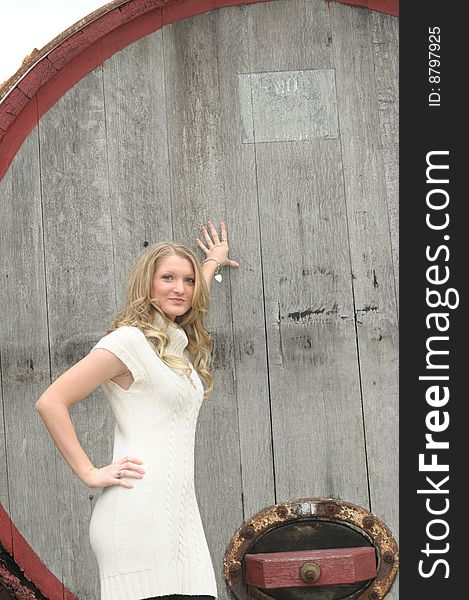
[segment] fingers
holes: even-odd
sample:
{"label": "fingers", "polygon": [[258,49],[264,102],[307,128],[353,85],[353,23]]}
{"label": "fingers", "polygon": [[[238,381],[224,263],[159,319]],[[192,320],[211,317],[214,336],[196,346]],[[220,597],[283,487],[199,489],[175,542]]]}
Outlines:
{"label": "fingers", "polygon": [[142,470],[138,470],[137,468],[133,468],[136,470],[133,470],[130,466],[124,465],[126,466],[125,470],[124,468],[120,468],[119,470],[116,470],[116,473],[120,473],[120,478],[127,477],[140,479],[144,477],[143,476],[145,472],[142,468]]}
{"label": "fingers", "polygon": [[143,464],[143,461],[137,458],[128,456],[126,456],[116,461],[120,464],[131,461],[132,462],[139,464]]}
{"label": "fingers", "polygon": [[131,484],[123,480],[119,479],[115,479],[113,483],[115,485],[116,485],[129,489],[133,489],[134,486]]}
{"label": "fingers", "polygon": [[[208,220],[208,230],[205,226],[201,226],[202,232],[209,247],[213,245],[222,243],[227,242],[227,233],[225,224],[221,221],[221,241],[218,235],[217,231],[211,220]],[[199,246],[203,247],[203,243],[199,243]],[[195,241],[199,242],[198,237]]]}
{"label": "fingers", "polygon": [[196,238],[196,241],[200,248],[207,254],[208,254],[210,250],[203,244],[199,238]]}
{"label": "fingers", "polygon": [[131,469],[143,474],[146,471],[135,463],[144,464],[141,460],[129,457],[125,457],[116,462],[121,470],[124,469]]}
{"label": "fingers", "polygon": [[145,471],[142,467],[137,466],[143,464],[143,461],[135,457],[125,456],[112,465],[114,467],[113,478],[115,484],[128,488],[133,488],[133,485],[128,482],[123,480],[123,478],[129,478],[142,479]]}
{"label": "fingers", "polygon": [[[202,231],[206,241],[209,246],[210,249],[216,242],[215,236],[212,237],[214,238],[212,242],[212,240],[206,227],[202,225]],[[212,224],[211,229],[211,230],[212,236],[214,228]],[[216,238],[218,239],[218,236],[215,231]],[[210,220],[209,223],[210,225]]]}
{"label": "fingers", "polygon": [[219,237],[215,227],[214,226],[211,220],[208,220],[208,224],[209,226],[210,232],[213,238],[213,242],[216,243],[220,243]]}
{"label": "fingers", "polygon": [[228,241],[227,238],[227,232],[226,227],[223,221],[221,221],[221,234],[222,241]]}

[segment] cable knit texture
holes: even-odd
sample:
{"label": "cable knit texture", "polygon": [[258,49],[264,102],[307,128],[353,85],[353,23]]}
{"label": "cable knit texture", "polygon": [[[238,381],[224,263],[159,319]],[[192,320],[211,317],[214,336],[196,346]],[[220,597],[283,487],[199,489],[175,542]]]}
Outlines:
{"label": "cable knit texture", "polygon": [[[197,418],[203,399],[203,384],[191,364],[193,386],[187,376],[173,371],[159,358],[143,333],[136,327],[122,326],[103,337],[94,347],[108,350],[117,356],[132,373],[134,381],[127,391],[112,381],[107,381],[102,387],[115,418],[113,462],[127,455],[142,459],[145,472],[143,479],[127,478],[134,486],[131,490],[117,485],[104,488],[95,505],[90,523],[90,543],[98,562],[101,586],[101,600],[136,600],[172,594],[217,596],[216,580],[195,493],[194,480],[194,446]],[[185,350],[189,339],[183,329],[172,323],[165,332],[171,337],[166,353],[190,358]],[[164,329],[164,320],[156,313],[154,325]]]}

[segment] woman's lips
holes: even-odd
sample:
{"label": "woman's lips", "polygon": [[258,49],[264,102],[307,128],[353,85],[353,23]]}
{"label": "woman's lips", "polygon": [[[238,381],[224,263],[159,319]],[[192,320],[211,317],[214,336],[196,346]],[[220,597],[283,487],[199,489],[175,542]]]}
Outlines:
{"label": "woman's lips", "polygon": [[181,304],[184,302],[184,301],[185,300],[181,299],[170,298],[169,300],[176,303]]}

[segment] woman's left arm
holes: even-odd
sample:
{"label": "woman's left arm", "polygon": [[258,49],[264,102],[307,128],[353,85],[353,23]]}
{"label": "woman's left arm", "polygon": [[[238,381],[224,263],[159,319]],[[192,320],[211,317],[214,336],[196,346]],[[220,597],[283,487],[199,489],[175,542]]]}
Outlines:
{"label": "woman's left arm", "polygon": [[205,237],[206,245],[203,244],[199,238],[196,238],[196,242],[206,255],[206,259],[212,257],[217,260],[208,260],[202,265],[202,269],[209,291],[210,291],[213,278],[219,264],[220,268],[225,265],[235,268],[239,268],[239,263],[229,258],[228,257],[229,246],[228,248],[227,230],[224,222],[221,222],[221,239],[218,234],[211,220],[208,220],[208,229],[202,225],[202,231]]}

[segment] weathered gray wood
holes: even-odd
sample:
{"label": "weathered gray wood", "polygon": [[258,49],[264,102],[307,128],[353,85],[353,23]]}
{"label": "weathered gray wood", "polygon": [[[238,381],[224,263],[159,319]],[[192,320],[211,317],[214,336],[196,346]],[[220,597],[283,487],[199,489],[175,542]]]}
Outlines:
{"label": "weathered gray wood", "polygon": [[334,78],[334,71],[330,69],[316,69],[314,70],[269,72],[246,74],[240,75],[240,95],[245,94],[241,99],[241,106],[245,108],[243,112],[243,127],[247,135],[243,140],[247,143],[258,142],[306,140],[325,138],[332,139],[338,137],[338,124]]}
{"label": "weathered gray wood", "polygon": [[[55,465],[56,453],[47,431],[34,406],[40,395],[50,383],[50,376],[42,225],[38,144],[38,133],[35,127],[20,149],[4,179],[0,183],[0,241],[1,271],[0,302],[3,308],[3,315],[0,321],[1,357],[4,427],[2,443],[6,446],[8,474],[8,499],[2,503],[20,532],[50,569],[61,579],[61,559],[62,543],[61,528],[47,516],[59,514],[57,497],[58,481]],[[43,525],[48,520],[48,531]]]}
{"label": "weathered gray wood", "polygon": [[[4,420],[3,379],[1,364],[1,353],[0,355],[0,504],[5,511],[9,514],[11,513],[11,509],[9,495],[7,454],[6,449],[6,444]],[[11,531],[8,535],[8,543],[11,548],[12,542]],[[4,349],[3,341],[2,341],[0,348]],[[2,183],[0,181],[0,191],[2,187]],[[0,201],[1,199],[1,192],[0,194]]]}
{"label": "weathered gray wood", "polygon": [[[331,75],[331,34],[327,4],[320,2],[282,2],[260,4],[250,11],[251,33],[262,33],[261,39],[251,36],[251,71],[264,70],[259,76],[272,79],[270,96],[276,98],[277,112],[292,116],[296,127],[303,123],[304,133],[291,127],[291,135],[285,135],[285,126],[276,118],[256,119],[262,135],[258,136],[254,120],[255,141],[285,139],[285,144],[256,144],[256,150],[266,321],[269,344],[268,354],[277,499],[308,495],[318,495],[348,497],[361,504],[368,504],[358,368],[354,336],[351,284],[341,166],[340,144],[321,139],[312,143],[297,143],[290,140],[314,138],[336,138],[338,119],[333,79]],[[303,81],[306,89],[321,81],[323,92],[313,94],[314,102],[301,102]],[[299,85],[294,86],[289,70],[302,68],[294,73]],[[291,85],[274,85],[283,78]],[[309,120],[321,120],[322,124],[307,124]],[[296,66],[290,66],[293,55]],[[314,135],[308,135],[313,127]]]}
{"label": "weathered gray wood", "polygon": [[[250,7],[235,7],[217,12],[216,29],[221,109],[222,145],[224,187],[224,214],[218,213],[227,222],[230,256],[241,264],[239,271],[226,269],[223,276],[231,295],[233,341],[222,341],[233,345],[233,363],[234,393],[228,402],[237,403],[239,432],[244,520],[266,507],[275,503],[268,373],[266,367],[266,340],[263,302],[261,253],[257,207],[257,190],[254,145],[244,143],[242,127],[243,101],[247,99],[250,106],[250,93],[245,94],[238,88],[240,75],[249,71],[249,21]],[[214,292],[219,295],[218,284],[214,281]],[[217,380],[218,395],[224,392]],[[230,469],[224,477],[230,477]]]}
{"label": "weathered gray wood", "polygon": [[255,4],[248,7],[248,14],[250,33],[250,41],[249,52],[252,73],[268,71],[287,71],[301,69],[327,69],[332,67],[331,36],[328,4],[322,0],[276,0],[272,2]]}
{"label": "weathered gray wood", "polygon": [[[335,496],[369,507],[368,482],[372,509],[397,533],[397,438],[396,375],[397,179],[397,19],[318,0],[279,0],[255,5],[226,8],[170,25],[120,52],[67,93],[39,123],[43,216],[39,201],[37,133],[29,137],[0,186],[9,201],[0,208],[8,223],[2,243],[7,248],[8,268],[20,271],[22,283],[4,291],[10,331],[19,331],[32,347],[1,347],[5,419],[5,432],[0,413],[0,478],[6,469],[2,443],[15,470],[9,510],[20,513],[34,546],[47,564],[81,600],[98,598],[98,572],[88,539],[89,516],[97,494],[78,482],[56,450],[32,405],[49,380],[49,340],[53,379],[89,351],[123,300],[125,280],[144,241],[181,240],[201,254],[194,242],[207,218],[228,222],[231,256],[241,264],[239,271],[223,269],[223,284],[213,283],[209,327],[214,339],[215,392],[200,412],[196,442],[196,489],[217,576],[220,599],[229,599],[223,579],[223,555],[231,536],[246,518],[277,501],[306,495]],[[113,418],[100,392],[71,409],[81,442],[95,464],[103,465],[111,459]],[[48,379],[19,384],[16,379],[17,359],[32,358],[35,371]],[[32,223],[34,237],[26,251],[11,241],[27,237]],[[34,301],[19,303],[32,280],[35,286]],[[37,514],[32,521],[26,491],[33,495]],[[45,274],[39,233],[44,218]],[[19,412],[26,402],[30,406],[19,426]],[[17,197],[30,204],[16,213]],[[296,96],[302,82],[310,84],[302,97]],[[264,94],[264,100],[256,105],[256,89]],[[52,505],[60,526],[49,519]],[[320,82],[314,99],[307,95]],[[17,474],[29,468],[27,480]]]}
{"label": "weathered gray wood", "polygon": [[339,142],[332,140],[321,140],[313,143],[259,144],[257,150],[258,175],[266,317],[276,485],[278,500],[302,496],[340,497],[367,507],[368,497],[360,397],[360,386],[355,337],[345,208]]}
{"label": "weathered gray wood", "polygon": [[[330,6],[334,34],[339,112],[341,116],[341,135],[343,151],[344,173],[352,261],[354,292],[363,398],[363,408],[371,502],[371,510],[385,521],[397,538],[398,530],[398,382],[397,312],[390,228],[386,196],[387,192],[384,163],[380,136],[381,132],[374,70],[370,18],[369,11],[359,11],[344,5],[335,4]],[[396,585],[392,594],[398,594]]]}
{"label": "weathered gray wood", "polygon": [[112,218],[112,237],[117,289],[117,306],[122,306],[128,276],[138,254],[143,250],[145,240],[150,244],[171,238],[171,194],[169,174],[166,113],[164,89],[164,61],[161,29],[152,35],[142,39],[112,57],[103,65],[106,115],[106,134],[108,154],[110,207]]}
{"label": "weathered gray wood", "polygon": [[373,46],[373,57],[380,122],[382,153],[384,164],[386,183],[386,191],[394,270],[394,277],[397,300],[399,297],[399,211],[398,198],[399,188],[399,89],[399,45],[398,41],[399,29],[399,19],[379,12],[371,12],[370,17],[370,24]]}
{"label": "weathered gray wood", "polygon": [[[110,319],[115,307],[115,276],[112,259],[112,236],[106,148],[102,71],[101,66],[67,92],[49,111],[40,122],[41,165],[50,349],[53,380],[86,355],[100,336],[104,335],[103,326]],[[91,510],[98,493],[86,487],[70,469],[63,459],[57,462],[58,479],[61,484],[58,495],[61,532],[63,542],[62,557],[64,584],[82,600],[94,600],[100,594],[97,565],[89,543],[88,529]],[[94,464],[101,466],[110,462],[112,455],[111,445],[113,426],[110,410],[100,394],[94,393],[84,401],[73,406],[70,411],[80,442]],[[46,536],[53,522],[49,518]]]}
{"label": "weathered gray wood", "polygon": [[[195,247],[194,237],[201,237],[200,226],[210,218],[218,225],[221,219],[228,220],[226,201],[224,197],[224,167],[230,159],[222,151],[224,124],[222,120],[217,63],[218,45],[221,41],[217,13],[209,13],[165,28],[163,32],[164,39],[170,158],[175,239],[180,239]],[[217,578],[219,598],[228,600],[230,596],[223,580],[223,557],[228,541],[243,521],[241,471],[236,393],[233,378],[234,359],[228,285],[220,286],[215,281],[212,287],[213,310],[206,322],[214,338],[213,361],[216,375],[215,390],[211,400],[203,405],[199,417],[196,447],[196,489]],[[223,432],[222,439],[213,435],[214,431]]]}

